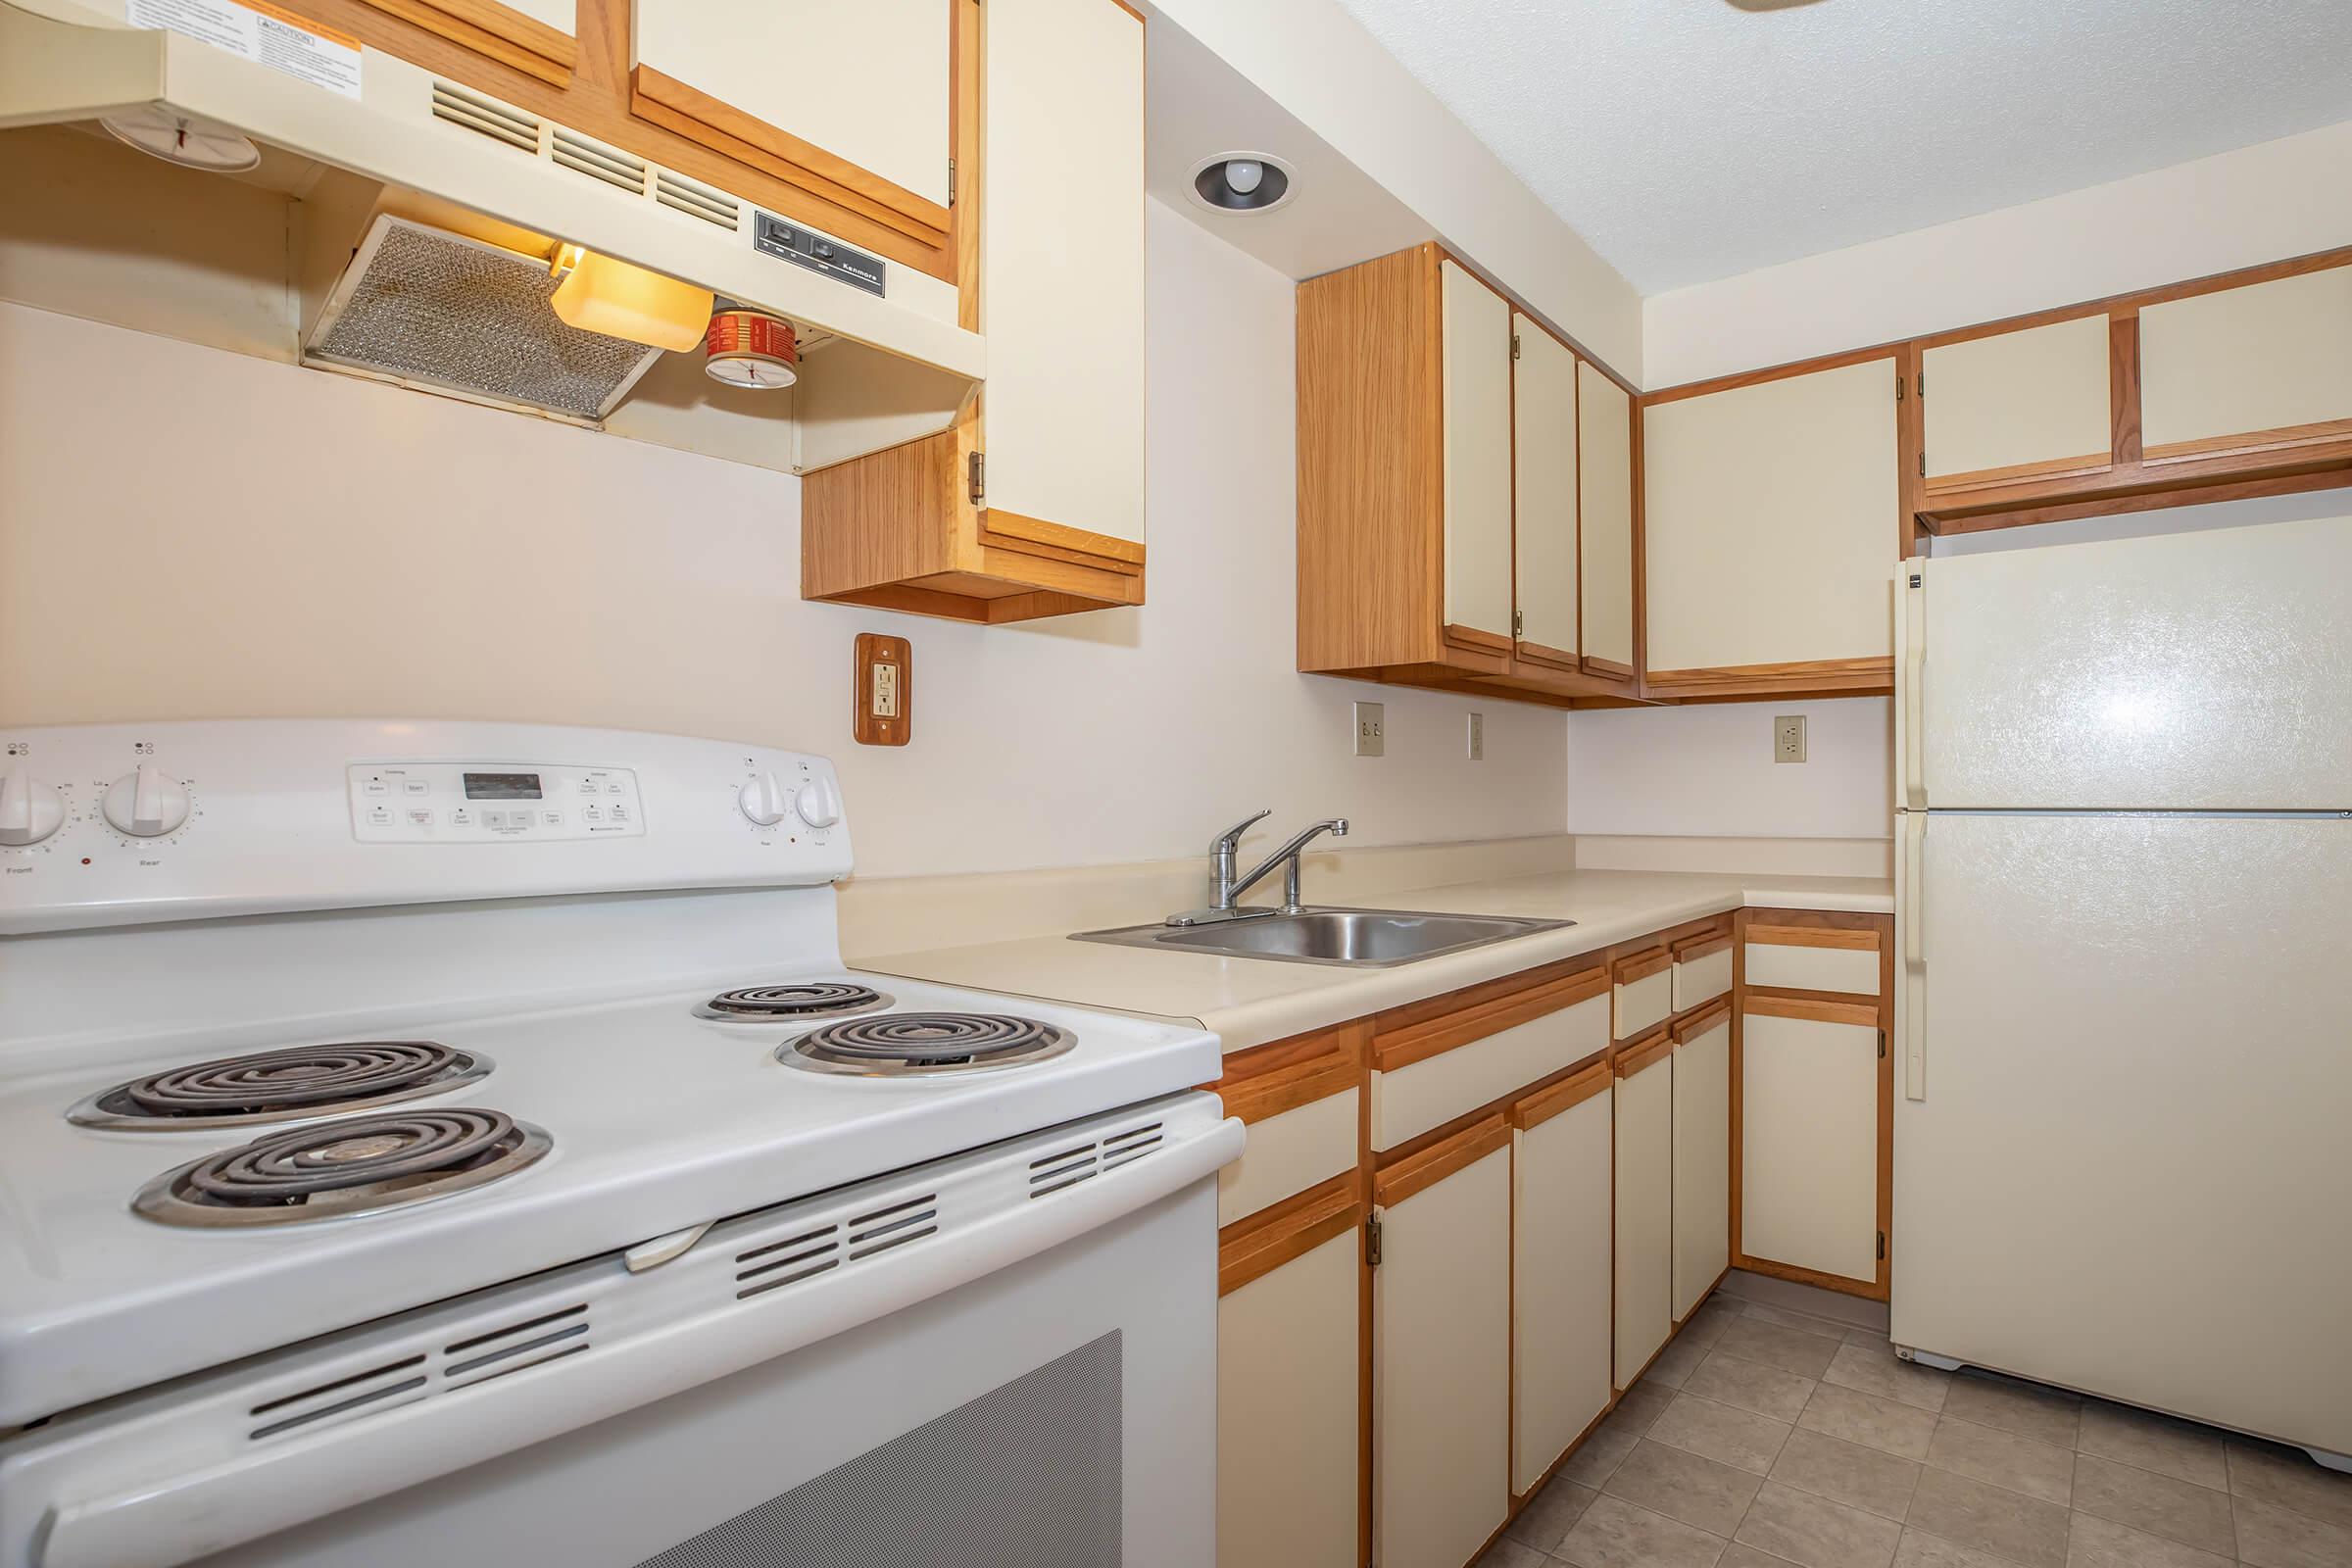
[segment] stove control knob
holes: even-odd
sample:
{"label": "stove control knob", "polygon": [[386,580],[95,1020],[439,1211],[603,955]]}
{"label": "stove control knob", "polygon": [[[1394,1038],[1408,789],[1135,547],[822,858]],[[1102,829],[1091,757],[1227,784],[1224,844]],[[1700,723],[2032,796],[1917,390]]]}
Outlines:
{"label": "stove control knob", "polygon": [[799,792],[795,805],[798,814],[810,828],[821,829],[837,823],[842,816],[842,800],[837,786],[830,777],[819,776],[813,779]]}
{"label": "stove control knob", "polygon": [[182,782],[144,762],[133,772],[117,779],[106,792],[101,808],[107,821],[118,830],[134,837],[149,838],[167,835],[184,824],[191,803]]}
{"label": "stove control knob", "polygon": [[762,770],[745,782],[738,792],[738,805],[743,814],[754,823],[762,826],[770,826],[781,820],[790,805],[788,792],[772,772]]}
{"label": "stove control knob", "polygon": [[0,847],[21,847],[39,843],[55,833],[62,824],[65,811],[56,788],[23,770],[0,774]]}

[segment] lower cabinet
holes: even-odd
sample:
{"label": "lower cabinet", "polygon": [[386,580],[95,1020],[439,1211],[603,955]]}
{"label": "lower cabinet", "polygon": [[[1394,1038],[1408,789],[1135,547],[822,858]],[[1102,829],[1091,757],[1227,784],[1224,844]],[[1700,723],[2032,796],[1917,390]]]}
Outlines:
{"label": "lower cabinet", "polygon": [[1525,1097],[1512,1106],[1512,1411],[1510,1490],[1516,1496],[1532,1492],[1557,1458],[1607,1406],[1611,1397],[1612,1113],[1609,1065],[1601,1060],[1562,1081]]}
{"label": "lower cabinet", "polygon": [[[1272,1266],[1222,1288],[1218,1308],[1217,1419],[1217,1561],[1221,1568],[1353,1568],[1359,1558],[1360,1207],[1350,1187],[1344,1205],[1274,1230],[1254,1258]],[[1248,1272],[1249,1263],[1238,1258],[1220,1273]]]}
{"label": "lower cabinet", "polygon": [[1620,1050],[1614,1064],[1615,1355],[1614,1376],[1617,1389],[1629,1388],[1669,1337],[1673,1320],[1673,1190],[1674,1066],[1671,1032],[1661,1030]]}
{"label": "lower cabinet", "polygon": [[1672,1063],[1673,1139],[1672,1226],[1673,1230],[1672,1317],[1678,1323],[1686,1319],[1730,1264],[1731,1068],[1731,1008],[1723,1002],[1673,1027]]}
{"label": "lower cabinet", "polygon": [[1510,1509],[1511,1284],[1511,1128],[1498,1112],[1391,1165],[1375,1178],[1380,1263],[1374,1271],[1374,1532],[1380,1568],[1458,1568],[1472,1559]]}
{"label": "lower cabinet", "polygon": [[1748,995],[1741,1003],[1741,1253],[1815,1275],[1871,1284],[1879,1278],[1878,1173],[1881,1112],[1879,1009],[1877,1004]]}

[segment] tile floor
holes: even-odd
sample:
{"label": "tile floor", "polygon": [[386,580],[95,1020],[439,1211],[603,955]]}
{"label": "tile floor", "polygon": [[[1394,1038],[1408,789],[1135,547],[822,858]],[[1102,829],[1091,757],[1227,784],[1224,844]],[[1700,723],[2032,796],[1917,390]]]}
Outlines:
{"label": "tile floor", "polygon": [[1718,1294],[1481,1562],[1484,1568],[2352,1568],[2352,1477],[2324,1471],[2300,1452],[2098,1401],[1974,1373],[1954,1375],[1897,1360],[1883,1334]]}

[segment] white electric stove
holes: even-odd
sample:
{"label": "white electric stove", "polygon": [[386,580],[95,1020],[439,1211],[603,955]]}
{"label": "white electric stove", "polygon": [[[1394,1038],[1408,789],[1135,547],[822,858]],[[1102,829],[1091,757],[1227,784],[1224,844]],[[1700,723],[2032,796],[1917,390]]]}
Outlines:
{"label": "white electric stove", "polygon": [[1208,1563],[1213,1555],[1214,1172],[1242,1144],[1212,1095],[1219,1046],[1198,1027],[846,971],[839,959],[831,883],[852,865],[842,792],[823,760],[720,742],[503,724],[280,721],[0,730],[0,1564],[362,1563],[514,1558],[595,1564]]}

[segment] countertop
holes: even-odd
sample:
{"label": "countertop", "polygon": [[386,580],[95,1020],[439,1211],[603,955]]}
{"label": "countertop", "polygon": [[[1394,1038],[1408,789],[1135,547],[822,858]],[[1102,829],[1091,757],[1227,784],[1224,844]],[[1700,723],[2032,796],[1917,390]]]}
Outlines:
{"label": "countertop", "polygon": [[858,969],[1078,1004],[1192,1020],[1218,1034],[1228,1054],[1497,978],[1743,906],[1886,913],[1894,906],[1889,879],[1605,870],[1576,871],[1400,890],[1358,900],[1350,906],[1575,920],[1572,926],[1382,970],[1237,957],[1072,941],[1065,934],[860,957]]}

